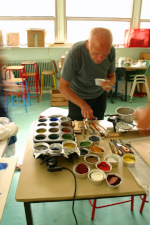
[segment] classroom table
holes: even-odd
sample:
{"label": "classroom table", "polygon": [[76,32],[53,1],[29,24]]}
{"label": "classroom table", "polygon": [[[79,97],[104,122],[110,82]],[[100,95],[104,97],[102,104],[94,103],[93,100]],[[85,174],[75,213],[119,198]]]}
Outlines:
{"label": "classroom table", "polygon": [[0,172],[0,222],[2,218],[2,217],[6,202],[9,191],[9,190],[13,176],[14,173],[17,160],[17,158],[0,158],[0,164],[3,165],[3,164],[7,165],[6,168],[3,169],[1,165]]}
{"label": "classroom table", "polygon": [[[66,201],[73,200],[74,188],[74,180],[73,176],[69,171],[65,170],[60,171],[56,172],[48,172],[45,164],[40,165],[42,160],[33,158],[33,126],[31,126],[31,130],[29,136],[26,147],[23,163],[16,192],[16,200],[20,202],[24,202],[25,211],[26,215],[26,220],[28,225],[32,225],[33,221],[31,209],[31,203],[46,202],[62,201]],[[133,196],[138,195],[145,194],[144,190],[136,181],[132,175],[129,171],[127,167],[124,166],[121,160],[118,167],[113,168],[112,172],[120,174],[122,177],[122,182],[118,188],[114,189],[110,189],[104,181],[100,186],[94,186],[89,182],[88,178],[84,179],[77,179],[77,190],[75,200],[106,198],[114,197]],[[69,160],[63,157],[58,157],[58,166],[66,167],[72,170],[74,164],[85,161],[81,157],[77,160],[75,157],[72,164]],[[139,136],[138,131],[133,131],[126,133],[122,133],[120,137],[116,137],[114,138],[129,139],[138,138]],[[100,144],[105,147],[106,151],[104,154],[104,156],[111,153],[109,142],[110,138],[106,138],[101,140]],[[83,134],[76,134],[77,143],[83,140]]]}

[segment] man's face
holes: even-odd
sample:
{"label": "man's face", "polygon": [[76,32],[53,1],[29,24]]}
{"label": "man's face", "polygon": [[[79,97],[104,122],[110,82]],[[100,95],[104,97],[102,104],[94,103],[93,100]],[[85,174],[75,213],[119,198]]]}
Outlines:
{"label": "man's face", "polygon": [[88,47],[89,53],[91,57],[91,59],[95,62],[93,63],[98,64],[104,60],[110,52],[110,45],[106,43],[102,44],[97,44],[93,42],[94,43],[92,43],[88,41],[88,45],[87,43]]}

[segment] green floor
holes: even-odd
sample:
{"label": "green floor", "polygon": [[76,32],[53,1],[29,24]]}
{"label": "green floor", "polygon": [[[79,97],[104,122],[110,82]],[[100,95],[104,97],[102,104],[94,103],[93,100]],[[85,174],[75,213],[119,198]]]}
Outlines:
{"label": "green floor", "polygon": [[[145,225],[149,225],[150,218],[149,209],[149,204],[145,204],[145,206],[142,214],[139,213],[141,202],[139,196],[135,197],[134,211],[132,213],[130,210],[130,203],[126,203],[121,205],[104,208],[96,210],[95,219],[93,222],[90,218],[91,216],[91,206],[87,200],[77,201],[75,203],[75,211],[79,225]],[[43,100],[37,103],[36,99],[31,98],[31,106],[27,107],[28,111],[26,114],[23,107],[11,108],[9,112],[13,121],[19,126],[19,130],[17,136],[18,140],[16,144],[16,155],[18,158],[18,162],[22,163],[27,139],[31,123],[38,119],[39,114],[45,110],[50,107],[50,97],[48,93],[43,96]],[[75,223],[71,208],[72,208],[72,201],[68,202],[44,203],[32,204],[33,218],[35,225],[74,225]],[[20,172],[16,171],[14,175],[7,201],[3,216],[0,225],[25,225],[26,223],[24,208],[23,203],[17,202],[15,200],[15,195]],[[146,104],[148,98],[140,98],[134,97],[132,103],[127,102],[123,102],[118,99],[114,99],[115,103],[111,104],[109,97],[107,101],[108,103],[106,113],[115,113],[115,109],[120,106],[131,107],[135,108]],[[118,201],[127,199],[127,197],[123,198],[103,199],[97,201],[100,205],[105,204],[109,204]]]}

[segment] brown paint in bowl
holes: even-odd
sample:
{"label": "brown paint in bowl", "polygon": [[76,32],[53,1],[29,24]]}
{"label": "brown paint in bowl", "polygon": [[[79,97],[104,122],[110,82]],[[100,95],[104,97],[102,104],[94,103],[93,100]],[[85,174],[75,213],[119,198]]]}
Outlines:
{"label": "brown paint in bowl", "polygon": [[53,133],[55,133],[59,131],[59,129],[57,128],[50,128],[49,131]]}
{"label": "brown paint in bowl", "polygon": [[53,122],[53,123],[48,124],[51,126],[58,126],[58,123],[57,122]]}

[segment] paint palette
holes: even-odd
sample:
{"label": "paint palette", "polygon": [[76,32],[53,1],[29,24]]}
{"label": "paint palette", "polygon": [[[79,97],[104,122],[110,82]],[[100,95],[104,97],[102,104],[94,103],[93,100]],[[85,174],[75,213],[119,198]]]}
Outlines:
{"label": "paint palette", "polygon": [[56,143],[60,143],[66,140],[73,140],[75,139],[73,130],[71,120],[69,117],[49,116],[51,117],[47,117],[39,118],[36,122],[34,130],[34,138],[33,136],[34,142],[39,142]]}

